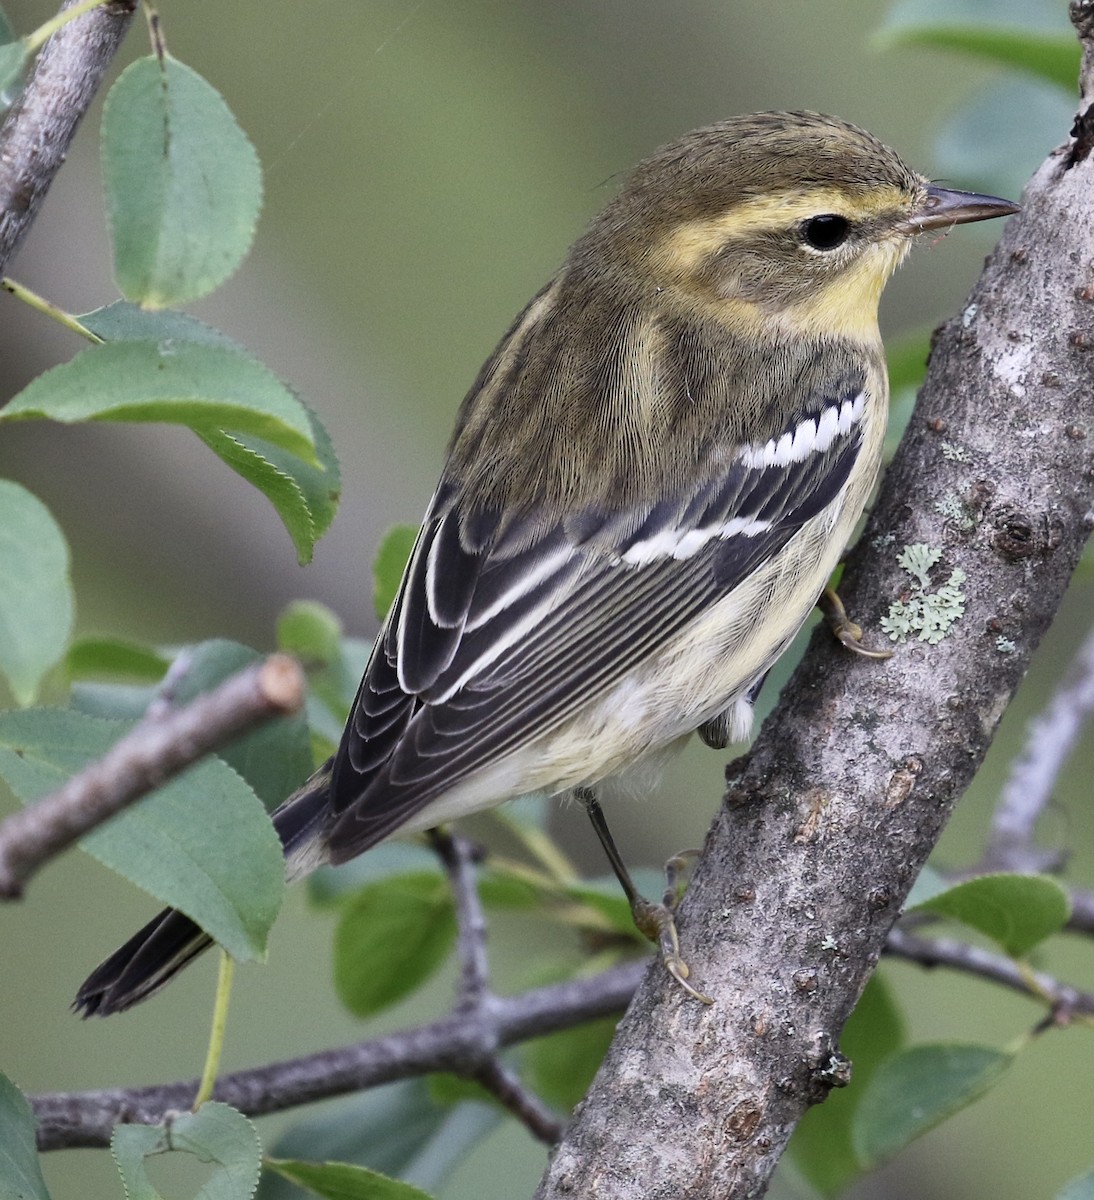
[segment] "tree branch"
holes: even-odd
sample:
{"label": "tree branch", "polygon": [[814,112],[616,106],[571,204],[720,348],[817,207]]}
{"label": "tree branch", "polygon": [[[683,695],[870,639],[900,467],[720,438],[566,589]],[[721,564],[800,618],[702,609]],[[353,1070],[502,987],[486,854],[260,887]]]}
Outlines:
{"label": "tree branch", "polygon": [[[0,128],[0,273],[5,272],[8,262],[32,224],[43,199],[66,156],[74,134],[126,32],[136,6],[136,0],[115,0],[66,24],[44,45],[23,91]],[[71,7],[74,0],[68,0],[64,7]]]}
{"label": "tree branch", "polygon": [[304,702],[306,683],[301,668],[291,657],[279,653],[234,675],[212,691],[202,695],[185,708],[165,712],[156,707],[110,751],[49,796],[7,818],[0,826],[0,899],[19,899],[24,885],[41,866],[90,831],[173,776],[255,726],[274,717],[298,712]]}
{"label": "tree branch", "polygon": [[[249,1116],[257,1116],[401,1079],[436,1072],[452,1072],[471,1079],[494,1062],[491,1054],[483,1054],[483,1046],[503,1047],[623,1010],[645,968],[642,962],[631,962],[588,979],[574,980],[511,997],[495,997],[488,1010],[480,1009],[471,1015],[460,1008],[433,1023],[338,1049],[223,1076],[215,1088],[214,1099],[231,1104]],[[121,1122],[157,1123],[169,1110],[189,1107],[198,1081],[190,1080],[152,1087],[45,1094],[30,1098],[38,1123],[38,1145],[41,1150],[108,1145],[114,1124]]]}
{"label": "tree branch", "polygon": [[[679,914],[682,949],[697,985],[716,999],[709,1009],[690,1001],[655,968],[645,977],[598,1075],[536,1193],[540,1200],[743,1197],[761,1195],[798,1119],[827,1092],[822,1065],[864,987],[912,882],[978,767],[1038,642],[1055,614],[1094,520],[1094,431],[1084,428],[1094,339],[1089,230],[1094,226],[1094,164],[1071,143],[1051,156],[1027,187],[1024,213],[1010,221],[965,309],[939,332],[914,417],[840,588],[854,618],[873,628],[906,586],[895,558],[903,546],[924,541],[946,552],[940,571],[960,565],[966,573],[966,614],[939,646],[910,642],[886,665],[866,664],[834,648],[826,630],[817,636],[749,755],[727,768],[729,789]],[[935,511],[934,501],[949,494],[962,499],[975,520],[971,530],[955,530]],[[1009,654],[996,648],[1000,634],[1015,645]],[[942,438],[961,453],[943,454]]]}

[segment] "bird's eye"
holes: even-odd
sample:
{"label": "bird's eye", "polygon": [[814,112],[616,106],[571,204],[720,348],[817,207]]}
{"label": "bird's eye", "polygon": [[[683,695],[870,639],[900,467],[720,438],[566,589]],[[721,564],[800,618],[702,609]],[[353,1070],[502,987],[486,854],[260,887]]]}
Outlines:
{"label": "bird's eye", "polygon": [[844,217],[837,214],[823,214],[811,218],[804,222],[802,229],[803,236],[807,244],[816,250],[825,251],[835,249],[847,239],[850,231],[850,222]]}

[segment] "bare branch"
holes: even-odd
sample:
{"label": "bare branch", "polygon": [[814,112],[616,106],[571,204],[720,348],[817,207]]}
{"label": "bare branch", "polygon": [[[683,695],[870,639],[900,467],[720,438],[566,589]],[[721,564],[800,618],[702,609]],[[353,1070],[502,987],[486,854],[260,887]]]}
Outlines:
{"label": "bare branch", "polygon": [[943,966],[990,981],[1047,1003],[1054,1012],[1065,1018],[1077,1015],[1094,1016],[1094,994],[1077,989],[1041,972],[1024,971],[1012,960],[955,939],[921,937],[900,929],[892,929],[886,939],[885,952],[888,956],[900,958],[928,967]]}
{"label": "bare branch", "polygon": [[14,814],[0,825],[0,898],[20,898],[25,882],[45,863],[90,831],[159,785],[244,732],[269,719],[298,711],[303,705],[306,687],[302,670],[292,657],[277,654],[236,674],[183,709],[147,716],[106,754],[45,799]]}
{"label": "bare branch", "polygon": [[992,820],[991,832],[984,859],[985,868],[1039,872],[1059,865],[1060,854],[1034,846],[1035,825],[1051,799],[1056,782],[1076,745],[1084,725],[1094,712],[1094,631],[1093,627],[1076,657],[1073,669],[1054,695],[1046,709],[1031,722],[1025,750],[1013,765]]}
{"label": "bare branch", "polygon": [[[233,1105],[249,1116],[258,1116],[400,1079],[436,1072],[452,1072],[473,1079],[484,1062],[480,1049],[485,1043],[503,1047],[623,1010],[646,966],[642,961],[618,966],[590,979],[574,980],[511,997],[496,997],[488,1014],[480,1012],[475,1018],[458,1010],[433,1023],[361,1043],[222,1077],[217,1084],[213,1098]],[[38,1145],[41,1150],[108,1145],[113,1127],[118,1122],[158,1123],[168,1111],[189,1106],[198,1081],[188,1080],[159,1086],[39,1095],[30,1099],[38,1122]],[[491,1022],[488,1032],[476,1027],[484,1021]]]}
{"label": "bare branch", "polygon": [[[128,28],[137,0],[115,0],[66,24],[44,45],[25,87],[0,129],[0,270],[1,274],[34,220],[44,196],[65,159],[74,134]],[[69,8],[75,0],[68,0],[64,7]]]}
{"label": "bare branch", "polygon": [[530,1089],[525,1086],[517,1074],[503,1065],[499,1058],[495,1057],[474,1076],[475,1080],[492,1093],[529,1131],[532,1135],[549,1146],[555,1145],[561,1139],[566,1123]]}

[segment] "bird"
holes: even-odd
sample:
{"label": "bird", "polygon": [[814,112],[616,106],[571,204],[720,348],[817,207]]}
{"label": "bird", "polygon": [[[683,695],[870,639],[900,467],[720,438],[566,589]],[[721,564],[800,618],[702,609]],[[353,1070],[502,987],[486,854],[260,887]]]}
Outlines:
{"label": "bird", "polygon": [[[878,476],[886,427],[888,382],[877,318],[880,294],[920,233],[1018,212],[1010,200],[936,186],[870,133],[837,117],[797,110],[736,116],[688,133],[641,161],[569,251],[560,269],[517,316],[467,392],[395,601],[379,632],[335,754],[273,814],[291,879],[353,858],[395,834],[422,832],[522,795],[575,795],[585,804],[619,874],[598,797],[646,781],[695,732],[715,747],[746,739],[761,681],[806,620],[842,556]],[[73,1007],[84,1016],[119,1013],[158,991],[212,940],[182,912],[165,910],[96,969],[79,990]],[[700,999],[677,952],[672,912],[644,901],[628,889],[638,924],[659,942],[668,972]]]}

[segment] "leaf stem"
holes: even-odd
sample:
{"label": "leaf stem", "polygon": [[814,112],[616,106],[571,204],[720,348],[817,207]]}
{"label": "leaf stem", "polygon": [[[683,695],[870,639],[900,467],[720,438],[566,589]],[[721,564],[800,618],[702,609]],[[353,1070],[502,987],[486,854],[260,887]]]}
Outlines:
{"label": "leaf stem", "polygon": [[201,1079],[192,1107],[195,1112],[212,1097],[220,1067],[235,964],[234,959],[222,948],[220,954],[217,987],[208,1049]]}
{"label": "leaf stem", "polygon": [[96,344],[103,344],[103,339],[79,322],[77,318],[9,277],[2,277],[0,281],[0,287],[35,310],[44,314],[68,329]]}

